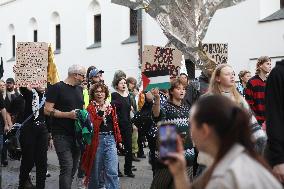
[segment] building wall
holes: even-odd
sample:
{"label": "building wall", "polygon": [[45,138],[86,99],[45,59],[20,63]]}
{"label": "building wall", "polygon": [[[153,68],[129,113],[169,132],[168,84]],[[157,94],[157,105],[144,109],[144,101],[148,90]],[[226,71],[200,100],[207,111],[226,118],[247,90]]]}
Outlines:
{"label": "building wall", "polygon": [[[101,48],[85,49],[93,44],[93,16],[92,1],[73,1],[63,0],[59,1],[53,0],[16,0],[16,1],[0,6],[0,43],[2,43],[0,50],[0,56],[3,56],[5,73],[4,78],[13,76],[12,68],[16,61],[7,62],[12,56],[11,26],[9,32],[9,25],[13,24],[17,42],[33,41],[32,29],[37,26],[38,32],[38,41],[52,43],[55,48],[55,24],[60,22],[61,26],[61,53],[55,55],[55,60],[59,71],[60,79],[64,79],[67,75],[67,70],[70,65],[75,64],[80,64],[86,66],[94,65],[105,71],[104,76],[107,84],[110,84],[113,77],[113,73],[119,69],[125,71],[128,76],[138,77],[139,72],[138,67],[138,43],[124,44],[120,43],[129,37],[129,9],[118,5],[112,4],[110,0],[98,0],[102,18],[101,23],[102,27],[101,34]],[[161,30],[155,22],[149,16],[144,13],[143,18],[144,19],[143,28],[144,41],[148,44],[165,45],[167,41]],[[53,17],[58,14],[60,17]],[[33,24],[35,19],[37,24]],[[25,11],[22,10],[25,6]]]}
{"label": "building wall", "polygon": [[[55,23],[59,21],[61,24],[61,53],[55,55],[56,63],[59,70],[60,78],[63,79],[67,76],[67,68],[73,64],[81,64],[87,67],[91,65],[95,65],[105,71],[104,76],[107,84],[110,84],[115,71],[119,69],[123,70],[130,76],[138,77],[139,71],[137,66],[138,62],[138,44],[136,43],[122,45],[121,42],[129,37],[129,9],[115,4],[111,4],[110,0],[98,0],[102,17],[102,37],[101,48],[85,49],[92,44],[93,36],[93,13],[90,9],[92,1],[71,1],[63,0],[59,1],[53,0],[16,0],[0,6],[0,44],[0,54],[4,59],[4,78],[12,76],[12,68],[16,61],[6,62],[12,57],[11,44],[11,34],[12,30],[10,24],[14,24],[14,32],[16,36],[16,41],[27,41],[32,40],[32,33],[33,27],[38,27],[38,41],[50,42],[55,46]],[[243,69],[248,69],[254,72],[256,59],[260,56],[266,55],[271,56],[274,64],[276,60],[284,58],[284,20],[260,23],[259,20],[271,14],[280,8],[280,4],[279,0],[248,0],[238,5],[217,11],[210,25],[206,36],[203,42],[208,43],[229,43],[229,62],[235,69],[237,73]],[[162,46],[166,44],[167,40],[156,22],[148,15],[143,10],[143,45],[158,45]],[[59,19],[51,18],[54,12],[59,13]],[[1,0],[0,5],[4,2],[9,0]],[[36,20],[36,24],[32,24],[32,20]],[[25,6],[25,13],[21,10]]]}
{"label": "building wall", "polygon": [[[229,53],[228,62],[233,66],[237,73],[243,69],[250,69],[254,74],[256,60],[258,57],[266,55],[272,57],[273,64],[278,60],[284,58],[284,20],[273,21],[269,22],[259,22],[260,18],[268,16],[280,9],[280,0],[248,0],[236,6],[218,10],[210,24],[208,32],[203,42],[214,43],[228,43],[229,47],[228,48]],[[266,11],[263,9],[267,7]]]}

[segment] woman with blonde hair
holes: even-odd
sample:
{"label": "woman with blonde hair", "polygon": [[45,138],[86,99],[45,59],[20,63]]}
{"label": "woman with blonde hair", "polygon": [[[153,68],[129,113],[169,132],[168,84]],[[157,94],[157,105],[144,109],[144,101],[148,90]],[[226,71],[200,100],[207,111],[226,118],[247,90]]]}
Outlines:
{"label": "woman with blonde hair", "polygon": [[258,123],[255,117],[251,111],[249,106],[245,99],[243,98],[237,90],[235,84],[235,73],[233,69],[230,65],[226,64],[222,64],[218,65],[213,73],[210,81],[209,88],[207,95],[218,94],[225,96],[226,96],[239,105],[243,108],[249,111],[250,115],[250,126],[252,133],[252,139],[255,145],[255,150],[260,153],[262,154],[264,150],[266,144],[267,138],[266,134]]}
{"label": "woman with blonde hair", "polygon": [[184,156],[184,151],[181,139],[177,139],[177,153],[173,153],[169,154],[170,159],[165,162],[173,176],[175,189],[214,189],[218,188],[227,189],[268,189],[266,188],[280,189],[283,187],[271,173],[270,167],[260,155],[255,152],[251,139],[250,132],[250,121],[249,114],[237,104],[225,97],[220,95],[209,95],[199,99],[191,109],[190,119],[192,139],[198,149],[205,152],[215,159],[208,168],[205,173],[192,183],[188,179],[186,171],[186,160]]}

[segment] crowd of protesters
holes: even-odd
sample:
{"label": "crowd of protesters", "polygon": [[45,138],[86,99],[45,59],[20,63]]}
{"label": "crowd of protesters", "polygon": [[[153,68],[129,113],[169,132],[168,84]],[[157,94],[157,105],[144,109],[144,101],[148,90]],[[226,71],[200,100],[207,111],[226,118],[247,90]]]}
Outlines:
{"label": "crowd of protesters", "polygon": [[[147,143],[149,150],[149,162],[152,168],[153,178],[151,189],[182,188],[282,188],[280,183],[284,183],[284,151],[283,140],[284,110],[283,93],[284,85],[283,61],[277,62],[276,66],[271,72],[271,59],[267,57],[259,57],[256,66],[256,74],[251,78],[251,73],[245,69],[239,73],[239,82],[236,84],[235,71],[229,64],[218,65],[215,70],[203,70],[199,77],[191,81],[184,72],[177,78],[171,80],[170,90],[156,89],[149,91],[142,91],[135,78],[129,77],[121,70],[115,72],[112,84],[113,91],[104,82],[104,71],[92,66],[87,69],[79,65],[73,65],[68,70],[68,78],[53,85],[48,85],[47,90],[42,86],[35,88],[29,86],[16,88],[13,78],[8,78],[5,82],[0,80],[0,94],[1,129],[0,133],[1,165],[6,167],[8,163],[7,153],[14,159],[21,159],[19,178],[19,189],[34,188],[40,189],[45,188],[45,180],[48,175],[47,168],[47,149],[54,146],[59,162],[60,169],[59,184],[59,189],[70,189],[76,173],[77,177],[78,189],[88,188],[93,189],[113,189],[120,188],[119,177],[126,176],[135,179],[136,168],[131,162],[138,162],[147,155],[144,149]],[[174,124],[178,133],[177,146],[177,152],[168,154],[170,158],[165,161],[159,158],[158,133],[160,121]],[[16,122],[21,124],[19,140],[21,153],[17,154],[10,149],[12,140],[11,133],[17,133]],[[29,174],[36,165],[36,186],[31,182]],[[125,156],[124,166],[119,164],[118,155]]]}

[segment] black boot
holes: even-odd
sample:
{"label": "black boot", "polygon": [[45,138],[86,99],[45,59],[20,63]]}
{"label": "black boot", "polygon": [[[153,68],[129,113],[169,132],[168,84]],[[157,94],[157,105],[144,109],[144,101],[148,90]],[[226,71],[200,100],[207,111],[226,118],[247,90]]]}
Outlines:
{"label": "black boot", "polygon": [[126,171],[124,172],[127,177],[129,177],[134,178],[135,176],[132,171]]}
{"label": "black boot", "polygon": [[20,183],[18,189],[36,189],[36,188],[32,183],[30,177],[27,181],[26,179],[26,183],[25,181],[23,185],[20,181]]}

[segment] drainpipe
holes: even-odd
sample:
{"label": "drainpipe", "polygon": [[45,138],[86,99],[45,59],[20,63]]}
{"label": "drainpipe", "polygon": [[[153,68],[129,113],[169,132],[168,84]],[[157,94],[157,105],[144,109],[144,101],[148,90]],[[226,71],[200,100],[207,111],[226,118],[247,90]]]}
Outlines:
{"label": "drainpipe", "polygon": [[138,45],[138,67],[140,71],[140,74],[138,76],[138,85],[141,86],[142,82],[141,74],[142,62],[143,45],[142,28],[142,9],[138,9],[137,12],[137,29]]}

